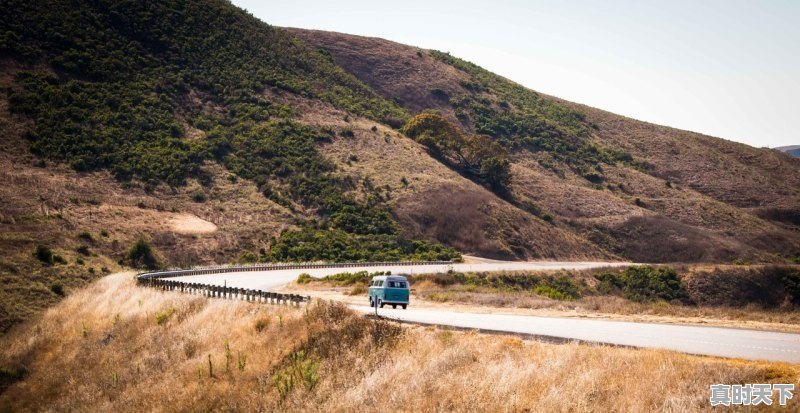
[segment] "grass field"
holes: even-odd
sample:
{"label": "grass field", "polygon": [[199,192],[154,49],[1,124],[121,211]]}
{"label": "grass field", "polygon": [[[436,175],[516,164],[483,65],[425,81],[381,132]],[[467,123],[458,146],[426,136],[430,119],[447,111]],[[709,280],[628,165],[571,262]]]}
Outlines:
{"label": "grass field", "polygon": [[103,277],[45,312],[40,318],[16,327],[0,339],[1,376],[0,411],[162,411],[176,405],[182,411],[277,411],[385,411],[388,402],[396,411],[711,411],[708,401],[710,383],[799,382],[800,372],[795,365],[739,361],[683,355],[670,352],[572,344],[551,344],[522,340],[516,337],[403,326],[361,317],[339,305],[317,300],[301,309],[208,299],[136,287],[131,273],[121,273]]}

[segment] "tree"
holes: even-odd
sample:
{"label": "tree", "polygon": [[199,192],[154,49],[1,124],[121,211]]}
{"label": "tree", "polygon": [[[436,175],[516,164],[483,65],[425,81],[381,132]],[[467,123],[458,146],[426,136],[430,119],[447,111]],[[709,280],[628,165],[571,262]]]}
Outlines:
{"label": "tree", "polygon": [[479,176],[494,190],[499,191],[506,191],[511,183],[510,163],[508,159],[503,159],[496,157],[491,157],[481,160]]}
{"label": "tree", "polygon": [[464,133],[454,124],[446,119],[438,113],[433,111],[425,111],[409,120],[402,130],[408,136],[428,147],[432,154],[465,175],[477,177],[493,190],[502,192],[506,191],[511,181],[510,163],[506,149],[491,137],[486,135],[469,135]]}

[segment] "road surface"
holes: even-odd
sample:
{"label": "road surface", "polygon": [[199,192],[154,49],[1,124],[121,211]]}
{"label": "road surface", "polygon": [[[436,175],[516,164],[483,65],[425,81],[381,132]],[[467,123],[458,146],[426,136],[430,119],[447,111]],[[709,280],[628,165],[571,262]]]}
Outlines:
{"label": "road surface", "polygon": [[[502,314],[489,314],[414,308],[412,303],[408,310],[385,308],[378,310],[380,315],[397,320],[487,331],[502,332],[597,343],[669,350],[692,354],[760,360],[800,363],[800,334],[727,328],[565,318]],[[577,263],[541,262],[491,262],[485,263],[391,267],[360,267],[343,269],[349,272],[362,271],[390,271],[394,274],[446,272],[450,269],[460,271],[540,270],[547,269],[582,269],[626,265],[630,263],[584,262]],[[269,290],[293,281],[303,272],[318,277],[344,272],[342,268],[320,268],[316,269],[243,272],[172,278],[180,281],[224,285],[243,288]],[[356,310],[366,313],[374,310],[367,306],[351,306]]]}

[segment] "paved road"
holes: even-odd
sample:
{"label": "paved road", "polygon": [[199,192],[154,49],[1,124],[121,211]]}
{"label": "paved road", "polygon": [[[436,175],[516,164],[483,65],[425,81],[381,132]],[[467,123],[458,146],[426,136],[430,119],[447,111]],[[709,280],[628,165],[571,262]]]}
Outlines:
{"label": "paved road", "polygon": [[342,268],[321,268],[313,269],[241,272],[228,274],[212,274],[172,278],[180,281],[197,283],[226,285],[232,287],[269,290],[296,280],[299,274],[306,273],[314,277],[322,277],[344,272],[374,271],[389,271],[393,274],[407,274],[442,273],[451,270],[462,272],[475,271],[479,272],[486,271],[554,270],[563,269],[573,270],[632,265],[631,263],[609,262],[509,262],[498,261],[492,262],[466,264],[399,266],[385,266],[377,267],[373,266]]}
{"label": "paved road", "polygon": [[[800,363],[800,334],[772,332],[741,329],[580,319],[502,314],[473,313],[414,308],[413,304],[408,310],[386,308],[378,310],[381,315],[399,320],[489,331],[505,332],[609,344],[664,349],[693,354],[760,360]],[[300,273],[305,272],[317,277],[343,272],[341,268],[325,268],[321,269],[268,271],[246,273],[217,274],[174,278],[177,280],[258,289],[271,289],[295,280]],[[582,269],[629,264],[623,263],[492,263],[454,264],[452,270],[461,271],[537,270],[546,269]],[[446,272],[451,266],[433,266],[348,268],[350,272],[365,270],[369,271],[388,270],[394,274],[407,273],[427,273]],[[353,306],[357,311],[366,312],[374,311],[366,306]]]}
{"label": "paved road", "polygon": [[[598,320],[501,314],[468,313],[426,309],[393,309],[386,307],[377,311],[384,317],[419,323],[451,326],[488,331],[505,332],[618,345],[664,349],[692,354],[760,360],[800,363],[800,334],[774,332],[740,329]],[[353,306],[358,311],[368,313],[375,310],[366,306]]]}

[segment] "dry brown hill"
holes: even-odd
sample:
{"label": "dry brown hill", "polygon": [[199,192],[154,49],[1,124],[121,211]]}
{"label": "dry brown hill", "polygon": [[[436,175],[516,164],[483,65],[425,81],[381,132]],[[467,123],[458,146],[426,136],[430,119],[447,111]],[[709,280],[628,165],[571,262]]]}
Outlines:
{"label": "dry brown hill", "polygon": [[[544,152],[519,150],[514,153],[512,197],[520,203],[531,202],[553,217],[554,224],[610,252],[636,261],[696,261],[779,260],[779,255],[794,255],[800,248],[798,213],[800,209],[800,161],[787,155],[699,134],[646,123],[529,91],[538,98],[577,110],[592,126],[589,140],[600,147],[623,151],[631,155],[639,167],[621,164],[601,166],[605,180],[600,184],[589,181]],[[440,59],[430,51],[379,39],[320,31],[288,29],[309,45],[331,54],[336,63],[366,83],[384,97],[395,101],[413,113],[429,108],[436,109],[452,119],[458,119],[467,132],[475,129],[475,119],[458,115],[457,96],[475,96],[491,101],[495,107],[505,97],[491,87],[476,91],[470,84],[476,82],[475,74]],[[429,214],[432,207],[427,205],[403,205],[426,212],[410,216]]]}

